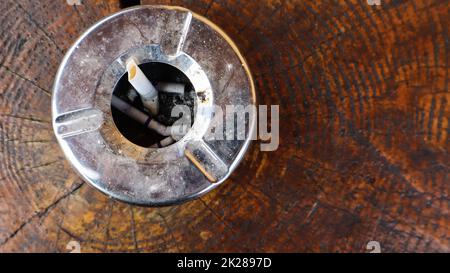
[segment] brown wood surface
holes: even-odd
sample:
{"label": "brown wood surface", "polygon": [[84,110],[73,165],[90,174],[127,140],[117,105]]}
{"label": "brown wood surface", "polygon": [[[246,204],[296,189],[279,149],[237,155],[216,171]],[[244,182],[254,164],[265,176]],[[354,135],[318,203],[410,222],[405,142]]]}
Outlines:
{"label": "brown wood surface", "polygon": [[66,246],[72,239],[80,242],[82,252],[136,251],[161,252],[295,251],[366,252],[366,243],[379,240],[383,252],[431,252],[450,251],[450,234],[449,121],[450,117],[449,68],[449,1],[439,0],[396,1],[382,0],[381,6],[369,6],[365,0],[326,1],[274,0],[208,0],[140,1],[147,4],[170,4],[184,6],[210,19],[226,31],[237,44],[246,58],[254,75],[260,104],[280,104],[280,148],[274,152],[260,152],[257,144],[253,145],[238,169],[226,183],[208,195],[183,205],[159,208],[142,208],[112,200],[85,184],[72,170],[62,154],[52,132],[50,106],[52,82],[63,54],[78,35],[97,20],[121,8],[117,1],[83,1],[83,5],[72,7],[62,0],[55,1],[7,0],[0,3],[0,252],[23,251],[67,252]]}

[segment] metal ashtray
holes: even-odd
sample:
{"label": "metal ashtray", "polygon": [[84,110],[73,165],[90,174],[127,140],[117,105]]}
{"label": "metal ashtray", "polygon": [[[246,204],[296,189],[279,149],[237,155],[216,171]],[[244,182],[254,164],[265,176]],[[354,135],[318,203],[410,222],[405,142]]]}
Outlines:
{"label": "metal ashtray", "polygon": [[[98,22],[84,33],[69,50],[62,62],[55,80],[52,101],[53,127],[59,143],[67,158],[82,177],[93,186],[110,196],[126,202],[143,205],[169,205],[192,199],[210,191],[226,180],[242,158],[250,143],[250,139],[255,131],[256,113],[237,117],[237,126],[230,127],[222,126],[227,115],[215,109],[220,108],[225,112],[226,106],[255,106],[255,90],[248,67],[235,45],[225,33],[207,19],[184,8],[164,6],[139,6],[118,12]],[[126,81],[127,65],[130,59],[134,60],[138,67],[157,88],[167,82],[183,86],[181,93],[174,96],[160,93],[158,115],[144,121],[143,117],[152,117],[152,113],[146,111],[139,102],[132,102],[136,95],[129,90],[130,86]],[[149,120],[156,120],[165,126],[173,127],[170,113],[175,105],[184,105],[193,112],[180,114],[177,118],[191,116],[193,119],[182,136],[167,143],[159,133],[149,130]],[[223,135],[239,137],[221,139],[205,137],[218,128],[223,128]],[[135,114],[135,120],[129,120],[122,108]],[[115,99],[120,105],[112,103]]]}

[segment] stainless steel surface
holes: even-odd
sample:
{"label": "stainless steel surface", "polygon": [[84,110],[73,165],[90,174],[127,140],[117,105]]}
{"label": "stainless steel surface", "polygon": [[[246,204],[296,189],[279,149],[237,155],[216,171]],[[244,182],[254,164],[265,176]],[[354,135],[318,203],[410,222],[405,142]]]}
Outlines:
{"label": "stainless steel surface", "polygon": [[[162,6],[138,6],[112,15],[100,21],[84,33],[69,51],[62,62],[55,81],[52,100],[53,127],[57,138],[67,158],[82,177],[93,186],[110,196],[126,202],[143,205],[165,205],[178,203],[200,196],[224,182],[241,160],[250,142],[251,133],[255,130],[256,115],[252,115],[244,121],[250,129],[245,140],[205,140],[206,131],[223,119],[213,115],[213,104],[225,109],[225,105],[255,105],[255,90],[247,65],[233,42],[216,26],[206,19],[183,8]],[[134,144],[123,137],[113,122],[111,111],[111,100],[114,86],[126,72],[125,61],[132,56],[140,62],[161,62],[172,65],[182,71],[193,84],[197,97],[197,108],[193,126],[182,139],[170,146],[158,149],[146,148]]]}

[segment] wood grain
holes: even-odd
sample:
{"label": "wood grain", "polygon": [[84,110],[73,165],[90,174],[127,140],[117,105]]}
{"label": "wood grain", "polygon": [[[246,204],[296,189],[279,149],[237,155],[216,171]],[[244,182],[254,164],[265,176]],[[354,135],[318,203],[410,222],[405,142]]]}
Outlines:
{"label": "wood grain", "polygon": [[244,161],[228,182],[202,198],[179,206],[156,208],[137,207],[111,200],[82,182],[65,161],[53,136],[50,113],[50,91],[55,73],[65,51],[81,32],[98,19],[120,9],[119,1],[83,1],[83,5],[72,7],[61,1],[6,1],[0,3],[1,20],[0,57],[0,252],[20,251],[67,252],[66,245],[71,240],[80,241],[82,252],[138,251],[143,252],[231,252],[299,252],[366,252],[366,243],[379,240],[383,252],[450,252],[449,121],[450,117],[449,68],[449,1],[438,0],[398,1],[382,0],[382,6],[370,6],[363,0],[327,1],[273,0],[255,1],[196,0],[140,1],[146,4],[168,4],[184,6],[210,19],[226,31],[237,44],[246,58],[254,75],[260,104],[280,104],[280,148],[274,152],[260,152],[257,142],[252,146]]}

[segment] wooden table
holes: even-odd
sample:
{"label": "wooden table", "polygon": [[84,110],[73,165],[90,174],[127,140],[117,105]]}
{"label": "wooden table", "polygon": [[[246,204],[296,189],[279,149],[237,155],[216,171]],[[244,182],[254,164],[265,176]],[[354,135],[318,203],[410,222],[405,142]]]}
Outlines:
{"label": "wooden table", "polygon": [[211,193],[197,200],[178,206],[155,208],[136,207],[110,199],[84,183],[69,166],[53,136],[50,108],[52,82],[63,55],[79,35],[95,21],[120,9],[120,2],[84,0],[81,6],[68,6],[65,1],[4,0],[0,4],[0,241],[0,252],[21,251],[67,252],[66,246],[71,241],[79,241],[82,252],[136,251],[157,252],[231,252],[365,252],[368,241],[379,241],[382,252],[431,252],[450,251],[450,217],[449,138],[450,104],[449,81],[449,1],[437,0],[398,1],[382,0],[380,6],[370,5],[364,0],[327,1],[273,0],[250,0],[242,1],[208,0],[140,1],[147,4],[170,4],[184,6],[212,20],[234,39],[248,61],[256,82],[259,104],[280,104],[280,147],[275,152],[261,152],[257,143],[253,145],[238,169],[226,183]]}

